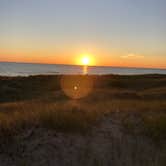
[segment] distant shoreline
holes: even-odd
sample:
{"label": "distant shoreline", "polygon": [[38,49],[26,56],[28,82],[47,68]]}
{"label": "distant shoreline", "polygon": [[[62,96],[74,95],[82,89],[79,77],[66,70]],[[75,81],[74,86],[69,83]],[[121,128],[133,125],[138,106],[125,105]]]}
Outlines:
{"label": "distant shoreline", "polygon": [[124,77],[122,78],[127,77],[125,78],[130,77],[130,78],[133,77],[139,77],[137,78],[142,77],[146,78],[151,77],[165,77],[166,75],[166,74],[141,74],[128,75],[126,74],[127,75],[113,74],[103,74],[99,75],[95,74],[89,74],[85,75],[81,74],[57,74],[53,73],[55,74],[45,74],[31,75],[27,75],[23,76],[23,75],[18,76],[20,75],[16,76],[0,75],[0,79],[7,78],[24,78],[35,77],[33,78],[37,77],[35,78],[40,77],[54,77],[69,76],[81,76],[96,77],[109,77],[113,76],[113,77],[115,76],[120,77]]}
{"label": "distant shoreline", "polygon": [[[65,65],[57,64],[59,65],[53,64],[48,64],[22,63],[4,62],[0,62],[0,75],[3,76],[21,76],[40,75],[60,75],[67,74],[71,75],[85,74],[84,67],[85,66],[69,65]],[[109,74],[116,75],[136,75],[155,74],[166,74],[166,69],[159,69],[141,68],[121,67],[95,66],[88,66],[88,67],[86,70],[86,74],[91,75],[111,75]]]}
{"label": "distant shoreline", "polygon": [[[114,68],[120,68],[124,69],[122,68],[126,69],[124,68],[131,69],[143,69],[158,70],[166,70],[166,68],[154,67],[138,67],[130,66],[132,67],[122,66],[116,66],[102,65],[95,65],[97,66],[93,65],[88,66],[91,67],[96,67],[111,68],[109,67]],[[62,66],[60,65],[69,66],[80,66],[80,67],[83,65],[71,64],[63,64],[51,63],[47,63],[33,62],[20,62],[12,61],[14,62],[10,61],[0,61],[0,63],[8,63],[23,64],[27,64],[42,65],[58,65]]]}

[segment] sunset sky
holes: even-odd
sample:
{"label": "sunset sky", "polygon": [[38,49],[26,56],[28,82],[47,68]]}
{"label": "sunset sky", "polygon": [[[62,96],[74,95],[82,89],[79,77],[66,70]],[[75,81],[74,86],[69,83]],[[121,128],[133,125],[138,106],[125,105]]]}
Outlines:
{"label": "sunset sky", "polygon": [[85,54],[89,56],[93,59],[93,65],[123,66],[134,67],[145,67],[166,68],[166,0],[0,0],[0,61],[28,62],[39,63],[72,64],[77,64],[77,59]]}

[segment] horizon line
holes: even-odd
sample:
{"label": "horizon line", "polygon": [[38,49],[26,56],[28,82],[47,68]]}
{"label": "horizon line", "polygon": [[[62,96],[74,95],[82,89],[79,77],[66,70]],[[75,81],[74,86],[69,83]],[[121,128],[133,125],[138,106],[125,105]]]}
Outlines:
{"label": "horizon line", "polygon": [[[166,67],[160,67],[162,68],[158,67],[143,67],[129,66],[118,66],[104,65],[87,65],[90,67],[105,67],[120,68],[128,68],[143,69],[153,69],[162,70],[166,70]],[[56,63],[49,63],[35,62],[30,62],[16,61],[0,61],[0,63],[18,63],[22,64],[20,63],[25,64],[34,64],[49,65],[60,65],[75,66],[83,66],[85,65],[71,64]]]}

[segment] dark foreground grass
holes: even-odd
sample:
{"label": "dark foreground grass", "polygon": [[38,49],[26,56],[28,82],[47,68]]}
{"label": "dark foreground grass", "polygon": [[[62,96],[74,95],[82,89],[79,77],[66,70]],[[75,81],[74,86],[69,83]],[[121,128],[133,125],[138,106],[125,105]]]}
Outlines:
{"label": "dark foreground grass", "polygon": [[94,104],[83,101],[53,102],[55,103],[49,102],[48,103],[34,100],[35,101],[26,101],[22,102],[1,104],[0,106],[1,110],[7,110],[0,112],[0,136],[1,140],[10,140],[14,136],[28,129],[33,128],[44,128],[54,130],[58,132],[61,132],[77,134],[86,134],[90,132],[92,128],[98,126],[104,117],[109,118],[121,125],[125,129],[123,131],[131,134],[144,135],[158,142],[166,138],[166,113],[164,110],[166,107],[166,101],[156,101],[152,103],[150,101],[128,100],[120,100],[102,101],[97,103],[93,102]]}
{"label": "dark foreground grass", "polygon": [[159,113],[159,115],[154,114],[147,117],[143,117],[143,131],[142,129],[143,134],[144,134],[152,138],[157,141],[164,140],[166,139],[166,116],[165,112],[163,115],[163,113]]}
{"label": "dark foreground grass", "polygon": [[20,132],[33,127],[39,127],[56,130],[61,132],[80,133],[86,133],[90,131],[92,127],[99,125],[104,116],[110,118],[114,119],[125,128],[126,132],[145,135],[155,140],[162,140],[166,138],[166,76],[162,75],[132,76],[117,76],[112,75],[108,76],[70,76],[74,79],[77,77],[90,77],[93,79],[94,85],[93,91],[85,98],[78,100],[72,100],[65,96],[61,89],[59,84],[60,76],[44,76],[22,77],[16,77],[12,78],[8,77],[0,77],[0,92],[1,96],[0,101],[1,101],[0,108],[0,138],[1,140],[12,137]]}
{"label": "dark foreground grass", "polygon": [[[136,76],[111,76],[84,76],[92,78],[94,84],[91,93],[84,98],[77,100],[73,100],[66,96],[61,89],[59,82],[61,76],[44,76],[22,77],[0,77],[0,165],[4,166],[13,165],[19,166],[40,165],[55,165],[64,166],[68,165],[75,166],[108,166],[113,165],[117,166],[121,165],[134,166],[166,166],[166,149],[165,145],[166,135],[166,76],[158,75]],[[72,81],[83,76],[71,76]]]}
{"label": "dark foreground grass", "polygon": [[20,131],[33,127],[41,127],[50,129],[54,129],[58,131],[69,132],[81,132],[79,133],[84,132],[96,121],[97,117],[96,113],[94,111],[93,113],[82,109],[77,107],[71,107],[70,105],[61,107],[56,105],[56,104],[51,103],[45,104],[39,102],[37,103],[33,102],[30,102],[26,103],[19,103],[12,105],[14,104],[9,104],[11,109],[15,109],[17,111],[9,112],[1,112],[0,115],[0,126],[1,133],[2,135],[3,133],[5,137],[8,133],[11,133],[11,135],[16,134]]}

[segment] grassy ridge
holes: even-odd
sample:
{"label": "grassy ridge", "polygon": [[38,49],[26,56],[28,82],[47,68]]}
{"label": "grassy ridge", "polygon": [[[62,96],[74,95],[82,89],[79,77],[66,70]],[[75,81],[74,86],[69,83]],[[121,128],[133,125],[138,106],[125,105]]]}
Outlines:
{"label": "grassy ridge", "polygon": [[[93,78],[94,86],[92,93],[88,96],[82,99],[74,101],[65,96],[60,87],[60,76],[41,76],[19,77],[0,77],[0,102],[1,100],[0,109],[0,131],[1,139],[12,136],[27,128],[36,127],[42,127],[66,132],[83,133],[89,131],[89,129],[95,125],[99,124],[100,119],[104,116],[109,116],[118,120],[121,125],[125,128],[126,132],[138,134],[143,134],[157,140],[166,139],[166,76],[162,75],[132,76],[128,76],[109,75],[105,76],[85,76]],[[70,76],[74,78],[77,77],[84,77],[82,76]]]}
{"label": "grassy ridge", "polygon": [[[126,97],[128,92],[132,92],[132,94],[138,97],[138,95],[142,95],[142,97],[146,99],[150,98],[150,99],[154,98],[159,99],[165,99],[166,95],[166,76],[164,75],[149,75],[127,76],[111,75],[107,75],[105,76],[85,76],[87,77],[91,77],[94,83],[94,90],[103,89],[101,90],[106,89],[106,91],[111,92],[115,90],[120,90],[118,94],[121,90],[126,91]],[[61,76],[32,76],[28,77],[0,77],[0,102],[5,102],[25,100],[30,99],[37,98],[43,96],[49,96],[49,98],[52,94],[55,98],[55,94],[52,93],[55,92],[61,92],[60,80]],[[63,94],[61,93],[63,95],[56,97],[59,99],[60,97],[60,99],[64,98]],[[74,79],[77,77],[84,77],[82,76],[70,76]]]}

